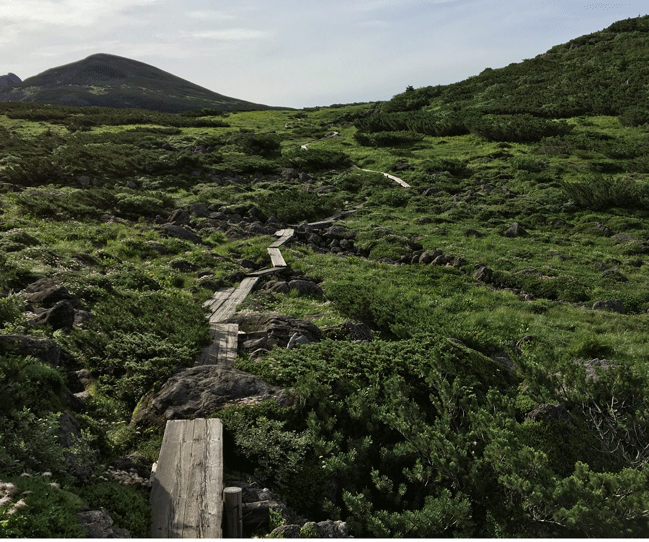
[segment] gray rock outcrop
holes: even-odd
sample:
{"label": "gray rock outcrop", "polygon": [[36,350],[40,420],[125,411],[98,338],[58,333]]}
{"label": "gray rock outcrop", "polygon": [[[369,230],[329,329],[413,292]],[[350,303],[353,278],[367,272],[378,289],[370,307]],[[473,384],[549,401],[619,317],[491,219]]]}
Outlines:
{"label": "gray rock outcrop", "polygon": [[287,346],[290,339],[296,333],[304,337],[310,342],[319,342],[322,338],[322,331],[312,323],[304,320],[299,320],[289,316],[273,313],[255,313],[234,316],[226,322],[239,324],[240,338],[239,348],[244,352],[251,353],[259,349],[270,350],[276,345],[283,348]]}
{"label": "gray rock outcrop", "polygon": [[274,400],[284,407],[292,404],[283,388],[274,386],[254,375],[233,368],[217,365],[204,365],[180,370],[165,383],[159,392],[146,394],[136,409],[131,422],[138,424],[155,425],[163,428],[168,419],[182,419],[205,418],[215,412],[231,406],[256,404],[268,400]]}
{"label": "gray rock outcrop", "polygon": [[606,311],[619,313],[624,315],[625,311],[623,302],[620,300],[608,300],[606,301],[599,301],[595,302],[592,308],[594,310]]}

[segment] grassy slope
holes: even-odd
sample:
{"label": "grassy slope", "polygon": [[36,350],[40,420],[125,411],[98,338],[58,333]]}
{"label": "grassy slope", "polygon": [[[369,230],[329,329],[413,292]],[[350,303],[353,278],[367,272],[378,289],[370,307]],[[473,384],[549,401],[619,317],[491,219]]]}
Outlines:
{"label": "grassy slope", "polygon": [[[607,358],[622,364],[646,391],[649,291],[646,274],[647,211],[626,205],[590,209],[569,198],[564,182],[604,182],[597,172],[610,161],[622,168],[609,174],[616,178],[631,177],[640,185],[646,184],[646,172],[632,168],[628,158],[610,158],[612,148],[632,148],[646,144],[646,127],[623,126],[616,117],[589,114],[566,118],[574,130],[562,139],[529,143],[488,141],[474,134],[442,137],[425,136],[416,144],[377,148],[363,147],[354,139],[354,120],[390,104],[358,104],[301,111],[265,111],[230,114],[227,127],[179,127],[167,132],[146,132],[156,125],[124,126],[96,125],[86,132],[69,132],[61,124],[2,116],[0,173],[18,185],[28,177],[23,166],[29,156],[43,156],[55,165],[56,185],[40,184],[20,194],[4,192],[1,221],[4,289],[19,289],[40,275],[60,279],[100,318],[103,331],[111,335],[115,320],[106,301],[147,298],[152,287],[162,296],[192,306],[209,298],[214,287],[202,288],[199,271],[211,271],[217,284],[228,284],[227,274],[239,269],[232,253],[266,263],[267,236],[229,242],[224,235],[205,232],[200,246],[162,238],[150,219],[190,203],[206,203],[214,211],[226,205],[244,208],[270,193],[296,187],[270,176],[289,163],[285,159],[300,145],[339,130],[343,138],[312,143],[308,152],[342,151],[361,167],[390,172],[398,163],[411,166],[398,174],[414,187],[408,191],[388,185],[381,176],[340,169],[312,172],[317,185],[335,185],[339,191],[325,197],[336,209],[368,199],[362,209],[343,224],[358,232],[356,241],[368,258],[317,254],[302,245],[290,245],[283,253],[288,263],[322,282],[326,300],[254,293],[243,305],[309,318],[322,327],[352,318],[365,320],[383,340],[376,348],[415,349],[411,337],[453,337],[487,356],[506,353],[522,366],[526,380],[515,393],[519,430],[532,431],[520,418],[538,402],[564,402],[576,417],[582,412],[578,397],[540,386],[532,377],[536,370],[549,375],[570,369],[575,359]],[[99,436],[106,459],[136,450],[154,460],[161,435],[140,436],[124,424],[139,396],[125,391],[132,383],[108,378],[93,391],[96,397],[84,422]],[[292,354],[277,352],[262,365],[240,360],[240,366],[286,386],[308,385],[297,377],[308,366],[317,374],[322,365],[364,356],[350,344],[340,353],[326,351],[329,346]],[[476,530],[463,532],[468,536],[534,534],[540,525],[521,515],[519,526],[475,505]],[[412,242],[466,259],[461,269],[413,265],[395,266],[376,261],[409,254]],[[53,336],[74,354],[78,365],[96,369],[101,348],[123,349],[117,338],[93,351],[84,349],[82,332],[67,337],[58,332]],[[158,165],[170,156],[159,149],[164,141],[176,147],[200,143],[216,145],[218,152],[190,159],[167,171]],[[236,132],[274,133],[284,154],[257,155],[246,149]],[[555,472],[567,477],[574,469],[574,460],[595,457],[570,451],[571,464],[555,467],[557,450],[539,442],[533,446],[548,453]],[[622,299],[627,315],[587,310],[597,300]],[[3,333],[34,331],[5,307]],[[471,278],[477,262],[495,269],[495,280],[487,285]],[[220,175],[229,169],[241,179],[219,187],[210,181],[210,168]],[[349,516],[357,534],[382,534],[380,527],[359,523],[360,512]],[[197,345],[206,329],[200,318],[185,318]],[[491,495],[494,502],[528,494],[510,480],[507,493]],[[104,188],[77,189],[76,177],[86,174],[99,180]],[[175,338],[159,356],[190,356]],[[530,514],[567,525],[571,522],[543,512],[541,505],[532,503]],[[526,229],[527,235],[509,239],[503,232],[515,221]],[[618,472],[603,454],[591,462],[591,468]],[[99,217],[105,211],[130,221],[106,225]],[[619,270],[629,281],[602,274],[600,263]],[[446,88],[447,97],[476,82],[475,78]],[[31,244],[11,236],[18,227],[37,241]],[[496,79],[527,68],[525,63],[493,74]],[[159,256],[146,241],[162,243],[170,253]],[[267,167],[267,179],[253,183],[252,172]],[[587,39],[596,43],[614,43],[606,32]],[[471,108],[486,103],[478,94],[461,105]],[[512,287],[534,295],[534,301],[525,301]],[[266,473],[267,479],[282,486],[286,479]],[[438,188],[436,195],[423,197],[419,189]],[[580,51],[558,46],[567,59]],[[432,98],[422,106],[434,109],[443,106]],[[333,460],[326,468],[345,478]],[[134,169],[145,157],[154,165]],[[622,377],[610,389],[626,389]],[[151,381],[136,381],[144,393]],[[354,461],[339,450],[336,459]],[[543,531],[547,536],[576,532]],[[433,173],[450,165],[453,173]],[[613,234],[627,234],[632,240],[613,238]],[[515,531],[528,521],[531,531]],[[356,487],[373,486],[368,477]],[[133,162],[123,161],[127,155],[140,157]],[[605,236],[596,222],[611,230]],[[576,533],[592,533],[584,525]],[[634,58],[648,49],[642,44]],[[139,188],[127,187],[134,178]],[[356,390],[345,390],[352,399]]]}

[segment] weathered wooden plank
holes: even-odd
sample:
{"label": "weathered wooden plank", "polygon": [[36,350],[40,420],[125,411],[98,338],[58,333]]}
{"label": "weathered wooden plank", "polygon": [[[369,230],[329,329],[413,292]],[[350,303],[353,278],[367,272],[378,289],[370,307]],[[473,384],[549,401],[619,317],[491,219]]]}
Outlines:
{"label": "weathered wooden plank", "polygon": [[287,267],[271,267],[273,268],[268,268],[249,273],[248,277],[259,277],[271,274],[273,274],[286,271]]}
{"label": "weathered wooden plank", "polygon": [[248,276],[242,280],[239,286],[230,296],[213,314],[210,318],[210,322],[219,322],[225,320],[230,317],[236,312],[236,308],[247,296],[260,278],[257,276]]}
{"label": "weathered wooden plank", "polygon": [[153,481],[150,501],[153,515],[151,530],[151,536],[155,538],[221,538],[223,477],[222,430],[221,420],[216,419],[197,419],[195,420],[172,420],[167,422],[156,473]]}
{"label": "weathered wooden plank", "polygon": [[152,511],[152,518],[150,534],[153,538],[169,538],[170,524],[173,520],[173,497],[176,480],[174,467],[178,462],[179,443],[181,438],[182,424],[175,421],[168,421],[166,426],[155,475],[151,486],[150,503]]}
{"label": "weathered wooden plank", "polygon": [[202,522],[200,538],[222,538],[223,508],[222,504],[223,486],[223,431],[221,419],[208,419],[207,423],[205,440],[206,444],[206,458],[204,462],[205,468],[204,478],[205,484]]}
{"label": "weathered wooden plank", "polygon": [[271,258],[271,261],[274,267],[286,267],[286,263],[279,249],[280,248],[267,248],[268,252]]}
{"label": "weathered wooden plank", "polygon": [[362,169],[362,171],[376,173],[380,173],[386,177],[399,184],[403,187],[406,188],[410,188],[411,186],[407,183],[401,179],[397,177],[387,173],[374,171],[375,170]]}
{"label": "weathered wooden plank", "polygon": [[193,426],[193,431],[187,431],[187,437],[183,442],[183,447],[180,467],[184,474],[184,488],[183,494],[179,496],[179,507],[183,508],[182,519],[182,531],[179,537],[186,538],[199,538],[201,523],[201,510],[204,498],[204,489],[203,484],[205,467],[204,463],[206,443],[205,444],[206,419],[187,420],[187,424]]}
{"label": "weathered wooden plank", "polygon": [[223,288],[214,293],[213,297],[209,300],[204,303],[203,307],[209,307],[209,310],[213,312],[218,309],[221,304],[226,301],[231,294],[235,291],[235,288]]}
{"label": "weathered wooden plank", "polygon": [[273,243],[267,248],[278,248],[288,241],[294,234],[294,229],[287,229],[283,230],[279,230],[274,234],[280,238]]}
{"label": "weathered wooden plank", "polygon": [[230,366],[234,364],[237,355],[238,335],[238,324],[226,324],[210,323],[210,333],[213,342],[210,346],[203,348],[201,352],[195,361],[195,366],[219,364]]}

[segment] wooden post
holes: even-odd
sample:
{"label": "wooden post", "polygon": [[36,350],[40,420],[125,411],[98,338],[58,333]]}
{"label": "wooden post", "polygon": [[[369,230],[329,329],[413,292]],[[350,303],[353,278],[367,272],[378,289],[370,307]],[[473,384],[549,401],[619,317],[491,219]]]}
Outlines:
{"label": "wooden post", "polygon": [[228,487],[224,489],[224,512],[225,526],[224,533],[226,538],[242,538],[242,489],[238,487]]}

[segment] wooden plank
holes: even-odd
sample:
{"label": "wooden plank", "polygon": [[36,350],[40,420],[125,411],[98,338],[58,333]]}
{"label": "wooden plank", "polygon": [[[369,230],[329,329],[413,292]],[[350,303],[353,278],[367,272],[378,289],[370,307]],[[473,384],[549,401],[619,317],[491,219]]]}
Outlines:
{"label": "wooden plank", "polygon": [[195,366],[219,364],[233,366],[236,359],[238,342],[238,324],[226,324],[210,323],[210,334],[213,341],[211,345],[202,349],[195,362]]}
{"label": "wooden plank", "polygon": [[180,535],[183,538],[198,538],[201,525],[201,510],[204,499],[204,490],[203,483],[205,467],[204,463],[206,443],[204,439],[206,431],[206,419],[201,419],[187,420],[187,424],[192,426],[193,431],[187,431],[187,439],[183,441],[182,460],[180,467],[183,472],[184,490],[179,499],[179,507],[182,507],[182,531]]}
{"label": "wooden plank", "polygon": [[223,431],[221,419],[208,419],[207,423],[205,441],[207,446],[206,451],[204,480],[205,480],[204,502],[200,537],[205,538],[222,538],[223,508],[222,504],[223,484]]}
{"label": "wooden plank", "polygon": [[212,312],[218,309],[221,304],[235,291],[235,288],[223,288],[214,293],[213,297],[202,305],[205,307],[209,307]]}
{"label": "wooden plank", "polygon": [[294,233],[294,229],[287,229],[283,230],[279,230],[274,234],[280,238],[272,243],[268,248],[278,248],[281,246],[292,237]]}
{"label": "wooden plank", "polygon": [[152,511],[152,518],[150,534],[154,538],[169,538],[169,523],[173,521],[172,500],[175,482],[173,466],[178,463],[178,445],[182,428],[180,424],[168,420],[165,430],[156,470],[152,483],[150,498],[150,503]]}
{"label": "wooden plank", "polygon": [[285,272],[287,268],[285,267],[271,267],[273,268],[268,268],[249,273],[248,277],[259,277],[271,274],[273,274],[281,272]]}
{"label": "wooden plank", "polygon": [[402,187],[406,188],[410,188],[411,186],[407,183],[401,179],[397,177],[387,173],[374,171],[375,170],[361,169],[362,171],[376,173],[380,173],[386,177],[401,185]]}
{"label": "wooden plank", "polygon": [[171,420],[167,422],[157,469],[153,482],[150,500],[153,516],[150,535],[155,538],[221,538],[223,475],[222,429],[221,421],[217,419],[197,419],[195,420]]}
{"label": "wooden plank", "polygon": [[220,322],[234,315],[236,308],[247,296],[260,278],[257,276],[248,276],[242,280],[239,286],[230,296],[213,314],[210,318],[210,322]]}
{"label": "wooden plank", "polygon": [[279,249],[280,248],[267,248],[268,252],[270,255],[272,263],[274,267],[286,267],[286,263]]}
{"label": "wooden plank", "polygon": [[152,485],[150,500],[152,512],[151,537],[156,538],[177,538],[182,536],[182,529],[184,510],[178,495],[186,495],[185,478],[181,465],[187,461],[187,448],[182,445],[186,440],[188,431],[193,432],[193,424],[190,428],[185,420],[171,420],[167,422],[155,476]]}

